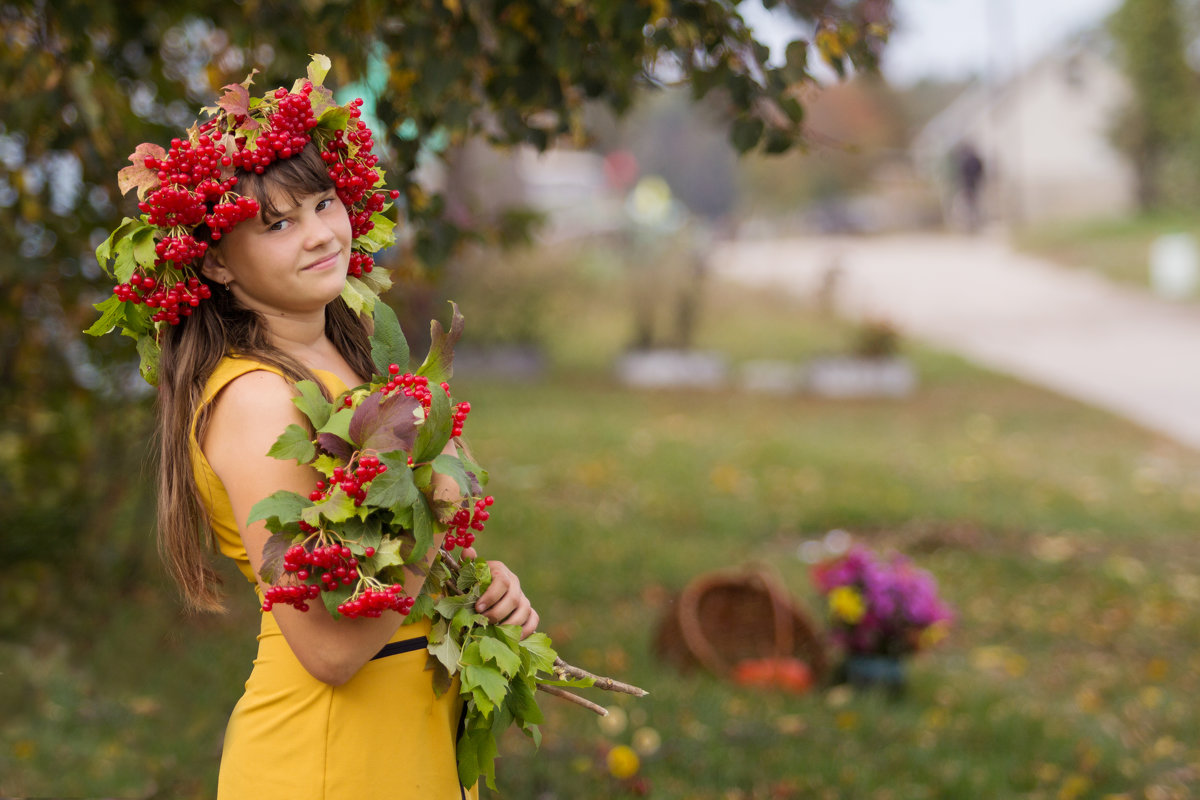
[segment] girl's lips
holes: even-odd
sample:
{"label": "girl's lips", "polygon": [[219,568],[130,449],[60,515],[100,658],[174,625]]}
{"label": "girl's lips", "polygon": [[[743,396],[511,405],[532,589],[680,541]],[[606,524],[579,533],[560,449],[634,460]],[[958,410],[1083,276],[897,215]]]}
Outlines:
{"label": "girl's lips", "polygon": [[318,270],[329,267],[336,263],[339,253],[340,252],[335,252],[326,257],[305,267],[302,271],[314,270]]}

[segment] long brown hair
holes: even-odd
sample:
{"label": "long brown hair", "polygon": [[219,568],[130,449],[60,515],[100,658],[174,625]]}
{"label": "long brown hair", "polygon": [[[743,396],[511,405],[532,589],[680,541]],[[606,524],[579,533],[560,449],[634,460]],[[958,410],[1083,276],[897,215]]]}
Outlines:
{"label": "long brown hair", "polygon": [[[222,358],[234,353],[279,368],[290,381],[312,380],[327,393],[323,385],[306,366],[272,345],[263,316],[238,304],[230,291],[204,278],[213,296],[196,307],[193,314],[166,331],[161,342],[157,428],[160,441],[158,512],[158,544],[161,557],[181,591],[188,609],[214,611],[224,609],[219,578],[209,563],[208,554],[217,550],[208,510],[201,499],[193,471],[189,431],[195,418],[197,441],[202,441],[208,418],[208,406],[197,415],[207,381]],[[277,162],[261,175],[239,174],[238,192],[258,199],[261,207],[269,210],[272,191],[295,200],[333,187],[316,145],[311,144],[290,159]],[[375,372],[370,353],[370,320],[352,311],[340,297],[326,306],[325,334],[356,374],[368,376]]]}

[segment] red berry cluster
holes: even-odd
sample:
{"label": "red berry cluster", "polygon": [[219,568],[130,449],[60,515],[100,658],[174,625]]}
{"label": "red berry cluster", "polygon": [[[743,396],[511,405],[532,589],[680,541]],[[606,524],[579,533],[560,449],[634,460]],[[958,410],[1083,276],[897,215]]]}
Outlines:
{"label": "red berry cluster", "polygon": [[150,308],[159,309],[150,317],[154,321],[164,321],[176,326],[183,317],[191,315],[200,301],[211,297],[211,290],[194,275],[186,281],[179,280],[172,284],[135,273],[127,283],[118,284],[113,291],[122,302],[143,303]]}
{"label": "red berry cluster", "polygon": [[484,525],[491,515],[486,509],[494,504],[493,496],[487,496],[476,501],[473,509],[460,509],[451,520],[451,528],[447,533],[443,542],[443,549],[451,550],[458,546],[466,548],[472,546],[475,540],[475,534],[471,531],[480,532],[484,531]]}
{"label": "red berry cluster", "polygon": [[374,225],[370,216],[383,209],[389,196],[393,200],[399,197],[399,191],[377,192],[373,190],[379,181],[379,176],[375,169],[379,158],[372,154],[373,138],[371,130],[361,118],[362,101],[360,97],[349,104],[350,123],[345,130],[337,130],[325,147],[322,157],[327,164],[330,178],[334,181],[338,197],[349,211],[353,239],[372,231]]}
{"label": "red berry cluster", "polygon": [[314,584],[293,584],[289,585],[274,585],[266,589],[262,606],[263,612],[269,612],[277,604],[291,605],[301,611],[307,611],[309,607],[307,600],[314,599],[319,596],[320,588]]}
{"label": "red berry cluster", "polygon": [[352,252],[350,256],[348,274],[355,277],[361,278],[364,273],[369,273],[373,270],[374,264],[374,259],[372,255],[366,253]]}
{"label": "red berry cluster", "polygon": [[469,402],[461,402],[456,405],[452,420],[453,425],[452,430],[452,436],[456,437],[461,435],[462,433],[465,420],[471,409]]}
{"label": "red berry cluster", "polygon": [[432,395],[428,387],[428,378],[410,373],[399,374],[399,366],[391,363],[388,370],[393,377],[379,389],[385,397],[397,393],[416,398],[427,411],[430,407],[432,402]]}
{"label": "red berry cluster", "polygon": [[309,495],[310,501],[317,502],[327,497],[337,488],[341,488],[343,492],[354,500],[354,506],[360,506],[365,501],[370,483],[377,476],[387,471],[388,467],[373,455],[360,455],[355,466],[339,467],[334,468],[331,481],[327,483],[323,480],[318,480],[315,488]]}
{"label": "red berry cluster", "polygon": [[404,594],[402,586],[395,584],[380,590],[369,588],[353,599],[344,602],[338,605],[337,610],[344,616],[349,618],[364,617],[378,618],[385,610],[392,610],[404,615],[408,614],[415,603],[415,599]]}
{"label": "red berry cluster", "polygon": [[280,159],[287,159],[305,147],[311,139],[309,131],[318,124],[314,116],[310,96],[314,86],[307,80],[299,93],[291,93],[281,87],[275,90],[274,97],[278,102],[277,110],[269,115],[269,129],[257,136],[254,149],[243,147],[232,156],[232,164],[244,170],[262,174],[267,166]]}

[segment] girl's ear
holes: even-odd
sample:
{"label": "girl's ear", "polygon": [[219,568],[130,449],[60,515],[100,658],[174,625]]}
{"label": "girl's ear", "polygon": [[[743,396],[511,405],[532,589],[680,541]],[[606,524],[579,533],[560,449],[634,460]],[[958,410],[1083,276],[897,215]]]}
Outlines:
{"label": "girl's ear", "polygon": [[201,273],[208,279],[217,283],[226,284],[232,280],[232,275],[222,264],[219,256],[214,248],[211,244],[204,256],[201,267]]}

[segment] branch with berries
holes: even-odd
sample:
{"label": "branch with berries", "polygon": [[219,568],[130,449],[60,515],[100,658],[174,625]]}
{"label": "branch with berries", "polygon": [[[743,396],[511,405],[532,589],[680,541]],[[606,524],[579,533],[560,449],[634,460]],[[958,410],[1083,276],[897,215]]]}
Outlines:
{"label": "branch with berries", "polygon": [[[458,741],[458,770],[463,785],[473,785],[481,775],[493,789],[497,735],[514,724],[537,743],[543,718],[535,696],[539,690],[605,715],[606,709],[567,690],[591,687],[645,697],[643,689],[569,665],[557,655],[547,634],[537,632],[523,639],[520,626],[493,624],[474,607],[492,580],[486,561],[456,559],[454,549],[471,547],[490,517],[493,497],[482,492],[489,476],[468,454],[460,439],[470,406],[452,399],[449,385],[454,348],[464,322],[455,306],[449,333],[433,321],[430,353],[416,372],[401,372],[409,352],[393,312],[381,302],[376,307],[372,353],[379,375],[330,402],[313,381],[299,381],[294,402],[312,426],[289,425],[267,455],[312,466],[322,475],[308,495],[279,491],[254,506],[248,522],[263,521],[270,532],[260,573],[265,583],[264,612],[284,603],[305,612],[318,602],[334,617],[378,617],[390,610],[407,617],[405,624],[429,620],[428,661],[439,696],[457,681],[465,707],[465,729]],[[456,483],[460,497],[450,501],[434,490],[436,475]],[[421,590],[413,596],[405,591],[403,582],[414,573],[425,573]],[[428,552],[436,554],[426,567]]]}

